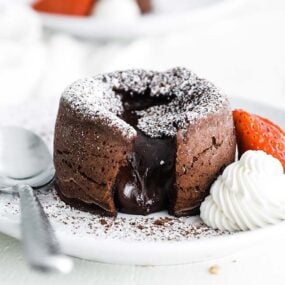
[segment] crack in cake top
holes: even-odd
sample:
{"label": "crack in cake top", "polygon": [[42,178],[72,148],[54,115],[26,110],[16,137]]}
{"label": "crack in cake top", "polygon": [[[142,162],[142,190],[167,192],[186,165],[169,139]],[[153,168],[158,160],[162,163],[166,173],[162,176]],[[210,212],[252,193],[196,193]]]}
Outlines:
{"label": "crack in cake top", "polygon": [[161,105],[151,106],[143,110],[135,111],[138,118],[137,128],[147,135],[153,138],[165,137],[174,137],[179,129],[186,129],[188,125],[196,121],[220,110],[224,107],[229,107],[228,98],[209,81],[200,78],[186,68],[181,68],[177,67],[164,72],[149,71],[138,69],[114,72],[79,80],[74,83],[67,88],[62,95],[62,99],[66,102],[75,110],[85,116],[104,121],[106,125],[120,130],[123,136],[130,138],[136,136],[136,129],[124,121],[119,117],[124,113],[124,108],[120,92],[128,92],[135,97],[138,94],[142,95],[147,92],[149,97],[158,98],[170,98],[169,102]]}

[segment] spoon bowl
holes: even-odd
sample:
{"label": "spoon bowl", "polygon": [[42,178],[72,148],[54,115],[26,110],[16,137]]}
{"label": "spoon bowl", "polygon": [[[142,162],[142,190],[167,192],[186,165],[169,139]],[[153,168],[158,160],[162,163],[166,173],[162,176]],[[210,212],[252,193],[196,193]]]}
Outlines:
{"label": "spoon bowl", "polygon": [[4,127],[0,129],[0,185],[6,186],[12,186],[19,183],[27,184],[34,188],[37,188],[48,183],[53,179],[55,172],[51,155],[46,145],[40,137],[25,129],[17,127]]}
{"label": "spoon bowl", "polygon": [[18,193],[20,198],[21,218],[21,230],[22,242],[26,259],[31,267],[39,271],[45,272],[58,271],[56,272],[66,273],[70,272],[73,266],[72,260],[62,254],[54,232],[50,223],[37,197],[35,196],[34,189],[39,189],[52,181],[55,174],[52,157],[47,147],[41,138],[35,134],[25,129],[17,127],[2,127],[0,130],[0,192],[7,193]]}

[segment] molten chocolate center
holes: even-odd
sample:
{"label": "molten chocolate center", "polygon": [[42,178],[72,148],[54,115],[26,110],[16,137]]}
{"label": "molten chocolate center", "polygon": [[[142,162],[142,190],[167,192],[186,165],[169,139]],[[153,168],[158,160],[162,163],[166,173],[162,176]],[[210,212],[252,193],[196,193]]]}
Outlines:
{"label": "molten chocolate center", "polygon": [[122,166],[120,170],[114,187],[115,201],[117,207],[119,211],[132,214],[142,214],[144,215],[166,209],[169,201],[169,194],[175,192],[175,165],[176,149],[175,138],[166,137],[162,138],[152,138],[146,135],[141,131],[137,127],[138,116],[135,111],[144,110],[151,106],[166,104],[170,102],[171,98],[167,97],[152,97],[147,94],[139,94],[120,92],[123,101],[124,111],[122,118],[137,130],[137,136],[135,140],[132,152],[128,155],[126,165]]}

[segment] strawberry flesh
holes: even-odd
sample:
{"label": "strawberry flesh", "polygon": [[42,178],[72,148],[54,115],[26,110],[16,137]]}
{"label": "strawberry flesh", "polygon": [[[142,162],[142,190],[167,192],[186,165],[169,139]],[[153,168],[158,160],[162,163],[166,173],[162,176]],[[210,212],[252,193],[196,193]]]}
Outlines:
{"label": "strawberry flesh", "polygon": [[79,16],[85,16],[90,14],[95,1],[96,0],[38,0],[32,5],[34,9],[40,12],[50,13],[61,14]]}
{"label": "strawberry flesh", "polygon": [[239,151],[239,155],[242,155],[245,151],[250,150],[262,150],[276,158],[279,159],[282,164],[285,172],[285,132],[278,126],[269,120],[260,116],[252,114],[240,109],[233,111],[233,115],[235,126]]}

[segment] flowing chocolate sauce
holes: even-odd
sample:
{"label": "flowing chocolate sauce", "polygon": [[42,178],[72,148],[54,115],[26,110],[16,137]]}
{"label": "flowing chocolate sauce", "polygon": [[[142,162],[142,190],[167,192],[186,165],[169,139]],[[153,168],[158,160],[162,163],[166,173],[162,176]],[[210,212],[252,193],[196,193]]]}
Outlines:
{"label": "flowing chocolate sauce", "polygon": [[169,198],[169,194],[175,192],[175,167],[176,147],[175,138],[170,137],[152,138],[146,135],[137,128],[138,116],[135,111],[144,110],[151,106],[167,104],[171,101],[171,97],[151,97],[147,91],[145,94],[122,92],[118,92],[121,94],[124,108],[124,112],[121,118],[131,125],[137,130],[137,137],[134,143],[133,150],[128,156],[126,165],[122,166],[117,177],[117,181],[114,187],[114,194],[116,206],[120,212],[145,215],[150,213],[159,211],[167,208]]}

